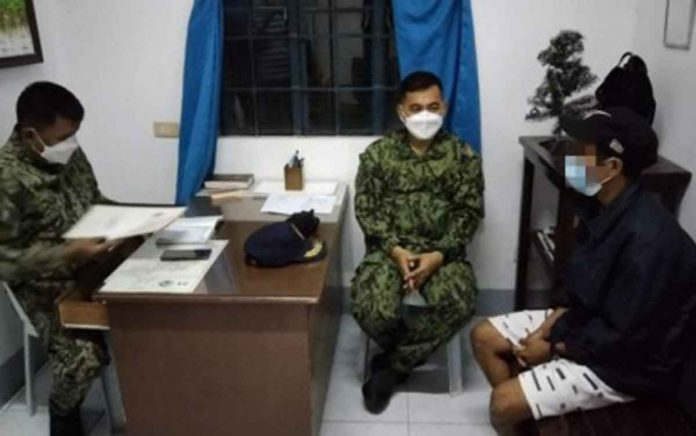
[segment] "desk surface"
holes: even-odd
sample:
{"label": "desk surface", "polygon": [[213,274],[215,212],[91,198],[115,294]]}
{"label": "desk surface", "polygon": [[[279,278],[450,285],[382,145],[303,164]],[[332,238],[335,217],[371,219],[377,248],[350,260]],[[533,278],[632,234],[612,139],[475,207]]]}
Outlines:
{"label": "desk surface", "polygon": [[[264,201],[256,199],[235,200],[218,205],[211,205],[209,198],[197,198],[190,207],[192,214],[223,214],[225,221],[215,238],[229,240],[228,245],[193,293],[182,294],[98,292],[95,296],[98,300],[109,302],[146,301],[171,303],[175,302],[190,303],[270,303],[317,304],[329,277],[329,265],[339,249],[337,245],[343,214],[345,209],[346,187],[342,184],[339,200],[331,215],[320,215],[319,237],[326,243],[327,255],[323,260],[312,263],[291,265],[281,268],[261,268],[247,265],[244,260],[243,245],[248,236],[254,231],[271,221],[282,220],[286,217],[264,214],[258,212]],[[263,219],[257,220],[260,215]]]}
{"label": "desk surface", "polygon": [[[225,221],[244,222],[273,222],[286,219],[286,216],[264,213],[260,211],[266,199],[264,196],[258,197],[251,197],[225,200],[219,204],[212,203],[209,197],[195,197],[192,201],[186,213],[189,216],[195,216],[216,214],[223,215]],[[342,218],[348,192],[347,186],[343,183],[339,183],[336,191],[337,203],[330,214],[317,215],[323,223],[338,223]]]}

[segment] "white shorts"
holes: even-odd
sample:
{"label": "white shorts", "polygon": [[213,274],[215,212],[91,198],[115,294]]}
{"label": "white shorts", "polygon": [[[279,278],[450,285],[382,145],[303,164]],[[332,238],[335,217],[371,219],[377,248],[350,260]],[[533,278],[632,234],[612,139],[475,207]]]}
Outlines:
{"label": "white shorts", "polygon": [[[536,420],[581,410],[589,410],[632,401],[632,397],[619,393],[607,385],[589,368],[566,359],[560,358],[535,367],[520,374],[518,378],[527,401]],[[490,318],[492,325],[507,339],[518,347],[521,340],[537,329],[552,312],[552,310],[538,310],[517,312]]]}

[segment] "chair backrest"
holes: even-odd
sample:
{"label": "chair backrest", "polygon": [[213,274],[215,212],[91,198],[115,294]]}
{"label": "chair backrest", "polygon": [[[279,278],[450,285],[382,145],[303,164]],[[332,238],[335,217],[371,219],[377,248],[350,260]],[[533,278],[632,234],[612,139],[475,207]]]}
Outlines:
{"label": "chair backrest", "polygon": [[12,305],[18,316],[23,323],[27,332],[32,336],[37,337],[39,336],[37,331],[33,324],[27,315],[22,306],[16,298],[16,297],[7,283],[3,281],[0,281],[0,288],[4,290],[9,298]]}

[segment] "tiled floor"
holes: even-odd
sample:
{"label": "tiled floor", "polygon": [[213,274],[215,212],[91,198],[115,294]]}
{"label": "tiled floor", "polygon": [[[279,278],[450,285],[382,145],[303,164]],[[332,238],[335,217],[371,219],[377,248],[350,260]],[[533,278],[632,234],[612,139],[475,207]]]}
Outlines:
{"label": "tiled floor", "polygon": [[464,335],[465,341],[463,345],[464,393],[456,397],[449,396],[446,362],[444,349],[437,353],[429,363],[417,369],[405,387],[395,394],[387,410],[380,415],[370,415],[363,407],[361,391],[361,365],[364,354],[364,346],[358,326],[350,316],[345,316],[342,321],[333,367],[321,436],[479,436],[496,434],[488,422],[488,405],[490,389],[482,373],[473,360],[468,343],[468,328]]}
{"label": "tiled floor", "polygon": [[[33,418],[29,416],[26,408],[24,391],[19,392],[14,399],[0,409],[0,436],[48,436],[48,425],[49,421],[48,408],[48,394],[50,389],[51,379],[50,371],[45,367],[36,375],[35,386],[35,395],[37,403],[37,410]],[[90,431],[92,436],[105,436],[110,434],[104,414],[103,406],[104,402],[100,383],[94,383],[92,388],[83,406],[83,423],[86,430]]]}
{"label": "tiled floor", "polygon": [[[488,401],[490,390],[481,372],[472,359],[465,332],[464,355],[464,393],[454,398],[449,396],[444,350],[435,355],[428,364],[419,368],[406,385],[393,398],[387,410],[381,415],[371,415],[363,408],[361,392],[361,364],[364,348],[358,326],[350,316],[344,316],[336,350],[321,436],[486,436],[496,434],[488,423]],[[48,413],[46,405],[50,383],[50,374],[44,370],[38,374],[37,399],[40,405],[34,417],[29,417],[25,410],[23,393],[18,394],[16,398],[0,410],[0,436],[44,436],[48,434]],[[85,404],[83,419],[92,436],[105,436],[110,434],[108,424],[103,412],[103,401],[99,382],[95,384]]]}

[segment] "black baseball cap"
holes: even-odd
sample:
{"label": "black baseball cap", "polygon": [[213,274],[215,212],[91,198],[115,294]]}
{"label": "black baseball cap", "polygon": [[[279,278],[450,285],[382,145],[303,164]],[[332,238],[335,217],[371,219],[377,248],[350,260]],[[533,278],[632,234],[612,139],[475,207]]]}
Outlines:
{"label": "black baseball cap", "polygon": [[294,263],[304,263],[322,259],[326,252],[322,241],[311,238],[305,238],[297,228],[290,221],[284,221],[269,224],[262,227],[251,234],[245,242],[244,248],[247,264],[263,267],[279,267]]}
{"label": "black baseball cap", "polygon": [[576,140],[596,145],[603,154],[620,158],[624,163],[625,168],[637,175],[643,170],[657,161],[658,138],[648,121],[629,108],[623,107],[613,107],[594,111],[582,118],[564,116],[560,117],[560,125],[563,131]]}

